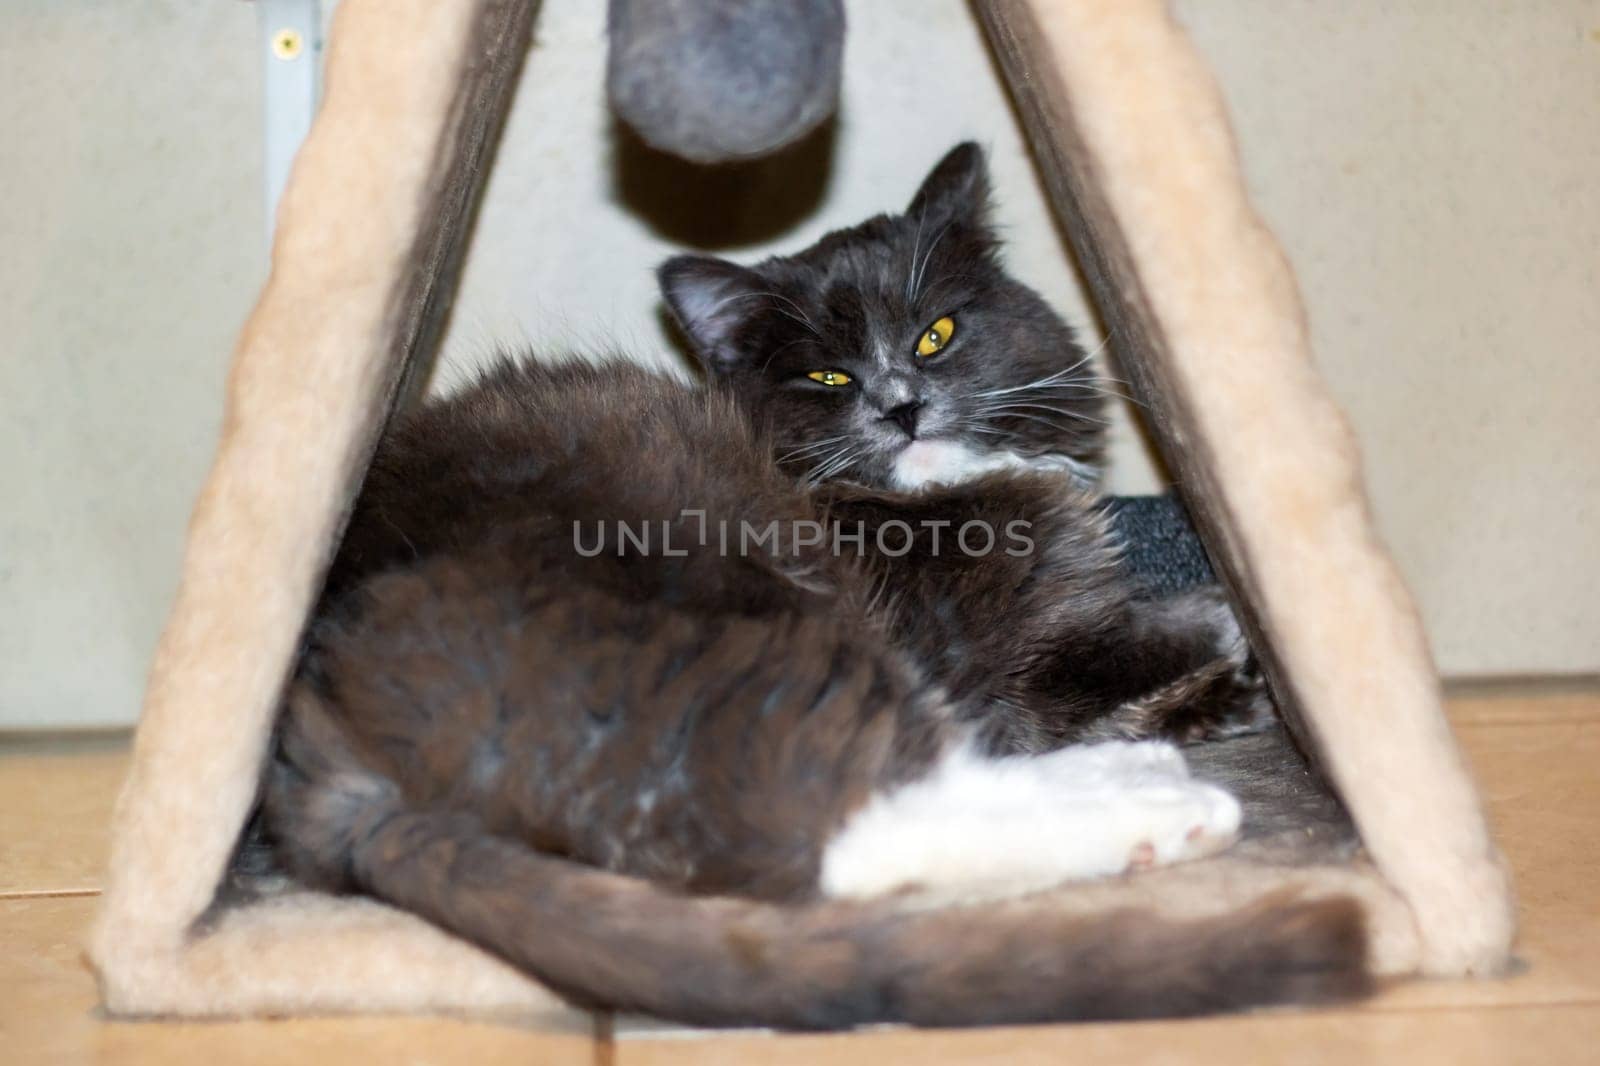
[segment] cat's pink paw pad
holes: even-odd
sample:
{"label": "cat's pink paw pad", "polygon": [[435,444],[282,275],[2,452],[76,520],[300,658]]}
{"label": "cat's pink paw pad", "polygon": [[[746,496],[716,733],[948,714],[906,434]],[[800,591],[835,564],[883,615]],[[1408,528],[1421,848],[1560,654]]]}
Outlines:
{"label": "cat's pink paw pad", "polygon": [[1236,798],[1211,786],[1202,785],[1197,787],[1196,808],[1192,813],[1199,820],[1190,822],[1179,841],[1172,841],[1168,848],[1160,849],[1164,861],[1181,861],[1200,858],[1215,854],[1230,846],[1239,838],[1241,811]]}
{"label": "cat's pink paw pad", "polygon": [[1129,869],[1140,869],[1203,858],[1223,851],[1238,839],[1242,812],[1236,799],[1222,789],[1200,782],[1188,781],[1153,794],[1147,822],[1139,836],[1131,854]]}

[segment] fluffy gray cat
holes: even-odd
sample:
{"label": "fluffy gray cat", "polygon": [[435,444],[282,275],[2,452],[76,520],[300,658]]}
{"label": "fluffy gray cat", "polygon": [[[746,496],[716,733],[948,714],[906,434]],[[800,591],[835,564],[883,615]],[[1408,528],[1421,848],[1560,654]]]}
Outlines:
{"label": "fluffy gray cat", "polygon": [[[282,860],[305,882],[399,905],[507,959],[577,1002],[705,1024],[827,1028],[886,1021],[956,1025],[1191,1014],[1265,1003],[1326,1001],[1358,994],[1366,985],[1359,911],[1349,900],[1277,901],[1221,917],[1184,922],[1131,912],[1089,919],[982,899],[1214,853],[1235,838],[1240,807],[1227,792],[1192,779],[1174,740],[1197,740],[1255,727],[1267,709],[1236,623],[1215,592],[1148,600],[1123,571],[1092,478],[1101,451],[1100,388],[1066,325],[999,265],[981,153],[963,144],[933,170],[904,214],[873,218],[797,254],[746,268],[707,258],[674,258],[660,270],[664,294],[709,373],[699,388],[623,363],[505,361],[460,395],[422,407],[387,434],[358,502],[289,692],[265,793],[265,820]],[[887,897],[917,889],[965,906],[910,909]]]}

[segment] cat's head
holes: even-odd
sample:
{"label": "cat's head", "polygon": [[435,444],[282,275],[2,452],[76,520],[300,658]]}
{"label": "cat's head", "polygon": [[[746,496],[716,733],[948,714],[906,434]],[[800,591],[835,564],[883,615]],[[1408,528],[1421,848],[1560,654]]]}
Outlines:
{"label": "cat's head", "polygon": [[903,489],[961,481],[996,468],[1059,468],[1092,480],[1103,446],[1100,391],[1093,370],[1069,328],[1034,291],[1010,277],[999,265],[999,241],[987,218],[989,184],[982,150],[970,142],[953,148],[930,172],[903,215],[883,215],[829,234],[799,254],[775,257],[748,267],[705,256],[679,256],[665,262],[657,272],[665,298],[707,372],[725,383],[772,436],[779,461],[801,477]]}

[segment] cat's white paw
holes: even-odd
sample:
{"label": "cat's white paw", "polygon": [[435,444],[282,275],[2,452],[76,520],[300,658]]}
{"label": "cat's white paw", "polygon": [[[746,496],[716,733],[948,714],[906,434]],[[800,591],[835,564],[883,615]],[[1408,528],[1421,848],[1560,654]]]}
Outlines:
{"label": "cat's white paw", "polygon": [[1036,756],[1008,759],[1003,762],[1029,766],[1047,787],[1055,791],[1078,792],[1098,786],[1121,787],[1141,781],[1189,780],[1189,770],[1183,754],[1170,742],[1150,740],[1132,741],[1117,740],[1083,745],[1074,745]]}
{"label": "cat's white paw", "polygon": [[1186,781],[1190,779],[1189,766],[1177,746],[1165,741],[1144,740],[1140,741],[1114,741],[1084,747],[1089,751],[1109,762],[1113,773],[1125,779],[1170,780]]}
{"label": "cat's white paw", "polygon": [[1224,849],[1237,838],[1241,813],[1237,801],[1223,789],[1192,780],[1179,750],[1163,742],[1112,742],[1068,748],[1038,756],[993,759],[955,748],[922,779],[873,797],[829,842],[823,854],[821,888],[830,896],[864,897],[912,886],[969,896],[992,896],[1034,890],[1071,880],[1106,876],[1203,857]]}
{"label": "cat's white paw", "polygon": [[1190,781],[1170,788],[1131,789],[1126,798],[1128,823],[1136,839],[1128,850],[1126,869],[1137,870],[1205,857],[1220,852],[1237,840],[1241,822],[1241,807],[1232,795],[1214,786]]}

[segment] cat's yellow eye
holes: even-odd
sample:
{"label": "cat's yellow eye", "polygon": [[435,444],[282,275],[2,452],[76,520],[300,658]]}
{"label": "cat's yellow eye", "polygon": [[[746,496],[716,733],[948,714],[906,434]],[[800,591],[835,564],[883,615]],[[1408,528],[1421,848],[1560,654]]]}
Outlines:
{"label": "cat's yellow eye", "polygon": [[808,378],[821,384],[831,386],[841,386],[849,384],[852,380],[850,376],[842,372],[834,370],[818,370],[807,373]]}
{"label": "cat's yellow eye", "polygon": [[918,355],[924,357],[932,356],[946,346],[953,335],[955,328],[954,319],[949,316],[943,316],[926,329],[919,339],[916,349]]}

